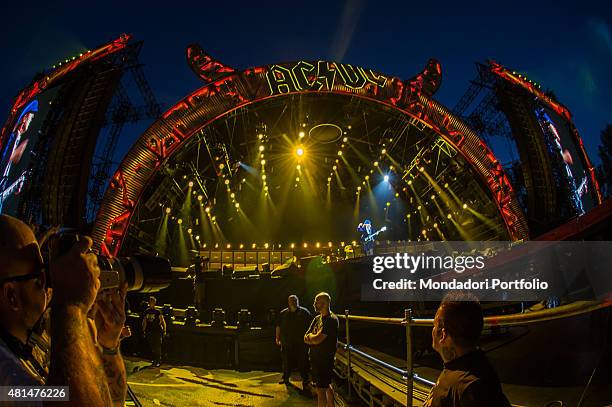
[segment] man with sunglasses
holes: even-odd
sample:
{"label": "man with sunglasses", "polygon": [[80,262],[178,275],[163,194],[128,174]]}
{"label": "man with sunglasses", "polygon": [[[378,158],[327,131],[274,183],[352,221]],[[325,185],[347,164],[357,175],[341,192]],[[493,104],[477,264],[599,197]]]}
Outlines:
{"label": "man with sunglasses", "polygon": [[[116,350],[103,348],[102,356],[96,346],[95,332],[87,318],[96,298],[100,285],[97,258],[91,251],[92,239],[86,238],[76,243],[70,251],[50,264],[49,275],[53,282],[53,301],[50,310],[51,329],[50,336],[51,342],[50,361],[48,365],[37,350],[38,346],[33,338],[49,302],[43,259],[35,235],[27,225],[19,220],[5,215],[0,215],[0,386],[31,386],[38,385],[69,386],[70,404],[82,406],[106,406],[111,404],[111,394],[105,369],[109,366],[114,370],[121,359]],[[104,340],[107,346],[118,345],[119,332],[125,318],[112,306],[110,298],[104,298],[99,305],[100,312],[97,337]],[[125,299],[125,286],[119,297]],[[125,375],[123,369],[123,384],[125,388]]]}

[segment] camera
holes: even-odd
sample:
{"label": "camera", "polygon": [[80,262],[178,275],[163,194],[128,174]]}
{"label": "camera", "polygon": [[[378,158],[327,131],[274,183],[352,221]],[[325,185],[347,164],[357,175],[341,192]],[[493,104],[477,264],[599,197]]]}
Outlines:
{"label": "camera", "polygon": [[[109,257],[97,254],[97,260],[101,270],[99,279],[101,283],[100,290],[119,287],[124,281],[128,281],[128,291],[147,293],[159,291],[169,286],[172,276],[172,272],[170,263],[168,259],[158,256],[146,254],[137,254],[127,257]],[[56,236],[52,257],[55,258],[67,253],[82,237],[75,233],[61,233]],[[48,279],[51,284],[52,288],[52,281]]]}

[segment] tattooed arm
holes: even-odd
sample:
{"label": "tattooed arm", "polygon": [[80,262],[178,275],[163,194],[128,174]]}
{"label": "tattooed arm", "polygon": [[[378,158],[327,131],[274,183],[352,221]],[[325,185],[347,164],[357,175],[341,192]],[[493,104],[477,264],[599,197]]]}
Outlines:
{"label": "tattooed arm", "polygon": [[117,406],[123,406],[127,391],[127,386],[125,365],[119,350],[122,329],[123,329],[126,317],[125,312],[125,299],[127,291],[127,283],[124,283],[119,290],[108,290],[99,296],[95,318],[97,333],[97,341],[103,351],[100,354],[102,364],[108,387],[113,404]]}
{"label": "tattooed arm", "polygon": [[110,396],[98,358],[93,336],[88,328],[87,313],[94,301],[99,287],[99,269],[96,256],[90,252],[92,241],[88,238],[84,238],[75,244],[71,250],[51,264],[50,273],[54,285],[53,302],[51,306],[51,360],[47,385],[69,386],[70,396],[69,406],[106,406],[110,404]]}
{"label": "tattooed arm", "polygon": [[127,390],[126,371],[123,359],[119,352],[115,355],[111,355],[103,354],[101,355],[104,371],[108,385],[108,387],[113,405],[118,406],[123,406],[126,396]]}

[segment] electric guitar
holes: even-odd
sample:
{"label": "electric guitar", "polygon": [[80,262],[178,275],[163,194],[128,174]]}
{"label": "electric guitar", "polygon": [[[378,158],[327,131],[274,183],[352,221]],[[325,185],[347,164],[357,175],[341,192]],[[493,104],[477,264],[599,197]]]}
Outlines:
{"label": "electric guitar", "polygon": [[386,231],[387,227],[385,226],[381,228],[381,229],[374,233],[368,236],[363,239],[364,242],[369,242],[373,241],[378,234],[382,232]]}

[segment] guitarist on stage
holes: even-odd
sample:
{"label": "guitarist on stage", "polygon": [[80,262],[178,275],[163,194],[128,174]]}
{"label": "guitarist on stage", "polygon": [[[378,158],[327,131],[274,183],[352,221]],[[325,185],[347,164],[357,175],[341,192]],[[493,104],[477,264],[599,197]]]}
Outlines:
{"label": "guitarist on stage", "polygon": [[361,234],[360,239],[362,246],[363,253],[367,256],[374,255],[374,238],[376,234],[376,231],[373,227],[369,219],[365,219],[362,223],[359,224],[357,229]]}

